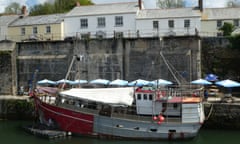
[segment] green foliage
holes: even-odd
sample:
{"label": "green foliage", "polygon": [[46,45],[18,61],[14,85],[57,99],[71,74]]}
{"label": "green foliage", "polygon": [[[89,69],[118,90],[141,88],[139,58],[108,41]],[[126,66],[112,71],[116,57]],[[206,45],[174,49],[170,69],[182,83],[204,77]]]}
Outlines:
{"label": "green foliage", "polygon": [[184,3],[183,0],[158,0],[157,2],[157,6],[160,8],[177,8],[184,7]]}
{"label": "green foliage", "polygon": [[35,6],[30,8],[30,14],[31,16],[38,15],[52,14],[57,13],[64,13],[69,11],[76,6],[76,3],[79,2],[81,6],[82,5],[90,5],[94,4],[90,1],[92,0],[54,0],[56,1],[52,4],[53,3],[47,3],[47,2],[43,4],[35,5]]}
{"label": "green foliage", "polygon": [[236,49],[240,51],[240,34],[230,37],[229,38],[230,44],[231,42],[231,47],[232,49]]}
{"label": "green foliage", "polygon": [[30,15],[34,16],[35,15],[40,15],[53,14],[54,12],[54,10],[52,4],[48,3],[46,3],[42,4],[36,5],[30,8]]}
{"label": "green foliage", "polygon": [[20,4],[16,2],[13,2],[9,4],[5,9],[4,13],[13,14],[17,14],[21,12],[21,8]]}
{"label": "green foliage", "polygon": [[230,23],[226,22],[225,22],[223,26],[220,28],[218,29],[222,31],[223,31],[223,35],[226,36],[230,36],[234,29],[234,25]]}

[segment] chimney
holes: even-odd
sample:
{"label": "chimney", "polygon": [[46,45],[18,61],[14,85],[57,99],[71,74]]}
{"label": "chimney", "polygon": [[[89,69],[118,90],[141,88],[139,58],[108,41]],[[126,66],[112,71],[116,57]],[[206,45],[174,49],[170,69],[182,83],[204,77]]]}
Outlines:
{"label": "chimney", "polygon": [[142,0],[138,0],[138,5],[140,10],[142,10]]}
{"label": "chimney", "polygon": [[80,7],[80,4],[77,0],[76,5],[76,7]]}
{"label": "chimney", "polygon": [[202,13],[203,9],[203,0],[198,0],[199,11],[200,10]]}
{"label": "chimney", "polygon": [[27,7],[25,6],[26,5],[22,6],[21,12],[22,16],[27,16],[28,15],[27,11]]}

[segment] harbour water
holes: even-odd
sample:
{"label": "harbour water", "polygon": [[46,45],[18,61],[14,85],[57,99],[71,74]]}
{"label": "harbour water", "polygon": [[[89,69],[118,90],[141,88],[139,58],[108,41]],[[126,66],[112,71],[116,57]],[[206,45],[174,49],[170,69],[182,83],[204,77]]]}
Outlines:
{"label": "harbour water", "polygon": [[70,137],[53,139],[50,140],[34,136],[25,132],[21,127],[22,126],[27,125],[32,123],[28,121],[12,121],[0,120],[0,139],[1,143],[6,144],[147,144],[145,143],[152,144],[235,144],[240,142],[240,130],[218,130],[202,129],[197,137],[191,140],[177,141],[168,141],[164,140],[160,141],[146,141],[126,140],[112,140],[100,139],[81,137],[73,137],[75,136]]}

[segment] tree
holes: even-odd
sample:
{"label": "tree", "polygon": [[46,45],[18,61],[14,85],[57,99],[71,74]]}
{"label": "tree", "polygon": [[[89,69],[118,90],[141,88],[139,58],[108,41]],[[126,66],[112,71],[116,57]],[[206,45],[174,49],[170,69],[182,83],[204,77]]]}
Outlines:
{"label": "tree", "polygon": [[17,14],[21,12],[21,8],[20,4],[16,2],[13,2],[9,4],[5,9],[4,13],[15,14]]}
{"label": "tree", "polygon": [[157,6],[160,8],[175,8],[184,7],[184,1],[182,0],[158,0],[157,2]]}
{"label": "tree", "polygon": [[42,4],[36,5],[30,8],[30,13],[28,14],[32,16],[36,15],[40,15],[53,14],[54,12],[53,5],[49,3],[46,3]]}
{"label": "tree", "polygon": [[53,3],[47,3],[36,5],[30,9],[30,15],[40,15],[47,14],[60,13],[64,13],[69,11],[76,6],[76,4],[78,1],[80,5],[90,5],[94,4],[90,1],[92,0],[55,0],[55,2]]}
{"label": "tree", "polygon": [[226,36],[230,36],[234,29],[234,28],[233,24],[226,22],[225,22],[223,26],[220,28],[218,29],[222,31],[223,31],[223,35]]}

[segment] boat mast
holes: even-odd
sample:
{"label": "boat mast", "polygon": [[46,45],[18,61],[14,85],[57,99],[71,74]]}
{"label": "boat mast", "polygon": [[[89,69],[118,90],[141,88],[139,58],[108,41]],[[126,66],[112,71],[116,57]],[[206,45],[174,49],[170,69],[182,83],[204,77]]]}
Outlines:
{"label": "boat mast", "polygon": [[[66,81],[70,73],[74,62],[77,56],[75,54],[72,59],[69,67],[67,73],[65,77],[65,79]],[[64,83],[61,88],[62,90],[64,88],[65,82]]]}

